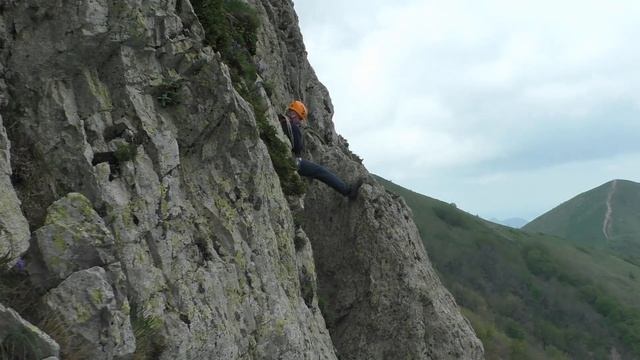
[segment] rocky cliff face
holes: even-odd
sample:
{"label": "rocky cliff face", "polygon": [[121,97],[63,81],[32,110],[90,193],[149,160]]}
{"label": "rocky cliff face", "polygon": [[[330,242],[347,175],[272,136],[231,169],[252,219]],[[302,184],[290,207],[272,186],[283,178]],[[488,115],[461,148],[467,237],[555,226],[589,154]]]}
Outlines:
{"label": "rocky cliff face", "polygon": [[[2,300],[45,332],[24,330],[33,327],[9,309],[0,311],[0,324],[10,323],[12,331],[0,331],[4,352],[28,338],[33,357],[59,356],[63,358],[118,359],[376,359],[482,358],[482,346],[431,268],[405,204],[376,184],[333,128],[331,100],[308,63],[291,1],[265,0],[251,2],[261,19],[254,56],[265,114],[254,114],[254,109],[237,91],[221,55],[203,44],[204,32],[189,0],[3,1],[0,5],[0,113],[2,117],[0,173],[0,250],[8,255],[4,268],[12,267],[20,257],[26,261],[26,269],[3,270],[3,279],[22,279],[20,285],[4,280]],[[256,115],[264,116],[276,126],[275,115],[293,98],[303,99],[311,111],[307,156],[333,169],[346,179],[368,178],[357,201],[349,202],[313,181],[303,197],[285,197],[256,123]],[[27,290],[31,295],[26,303],[11,292]]]}

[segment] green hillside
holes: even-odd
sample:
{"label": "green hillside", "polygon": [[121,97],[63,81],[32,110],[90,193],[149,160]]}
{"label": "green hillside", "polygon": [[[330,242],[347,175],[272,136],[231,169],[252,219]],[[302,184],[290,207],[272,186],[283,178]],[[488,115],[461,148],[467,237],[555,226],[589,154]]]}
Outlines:
{"label": "green hillside", "polygon": [[640,265],[640,184],[624,180],[614,180],[579,195],[549,211],[523,227],[525,231],[550,234],[571,240],[578,244],[602,247],[610,250],[630,261]]}
{"label": "green hillside", "polygon": [[578,247],[552,236],[526,232],[491,223],[457,209],[453,206],[408,190],[379,178],[389,191],[403,197],[412,211],[431,261],[448,289],[452,292],[484,344],[487,359],[606,359],[616,352],[624,359],[640,358],[640,303],[636,300],[640,292],[640,267],[596,248]]}

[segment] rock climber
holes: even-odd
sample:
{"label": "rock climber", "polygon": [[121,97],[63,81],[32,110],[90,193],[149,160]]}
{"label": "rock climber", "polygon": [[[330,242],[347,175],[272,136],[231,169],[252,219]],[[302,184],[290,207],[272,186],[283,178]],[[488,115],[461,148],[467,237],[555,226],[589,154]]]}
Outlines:
{"label": "rock climber", "polygon": [[320,180],[338,192],[351,200],[356,199],[363,181],[359,179],[356,183],[349,185],[347,184],[337,176],[325,168],[308,160],[302,159],[302,154],[304,150],[304,138],[301,127],[307,119],[308,114],[306,106],[300,101],[294,100],[288,107],[284,115],[279,116],[282,127],[285,133],[291,141],[293,153],[297,167],[298,174],[303,176]]}

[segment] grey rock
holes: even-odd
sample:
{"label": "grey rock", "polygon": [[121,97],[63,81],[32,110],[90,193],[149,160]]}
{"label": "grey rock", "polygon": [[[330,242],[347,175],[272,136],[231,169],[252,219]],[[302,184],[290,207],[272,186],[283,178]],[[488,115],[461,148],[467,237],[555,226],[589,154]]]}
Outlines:
{"label": "grey rock", "polygon": [[317,283],[315,265],[313,257],[313,253],[310,242],[306,234],[302,228],[297,228],[294,240],[294,245],[296,253],[296,265],[298,272],[298,280],[300,283],[301,296],[307,306],[315,311],[318,305],[317,292]]}
{"label": "grey rock", "polygon": [[[188,1],[170,2],[161,1],[81,2],[78,13],[70,7],[32,1],[8,5],[4,19],[17,31],[7,63],[12,75],[7,83],[15,106],[5,112],[16,125],[10,134],[18,141],[29,145],[41,183],[32,192],[45,195],[30,198],[29,209],[45,208],[59,198],[65,209],[81,207],[70,204],[68,192],[80,193],[93,205],[113,236],[114,263],[108,264],[100,287],[117,309],[126,299],[137,312],[162,320],[151,345],[158,348],[163,359],[237,358],[278,359],[335,359],[333,345],[317,305],[307,305],[301,295],[292,218],[265,146],[260,139],[251,107],[234,89],[227,66],[220,61],[220,56],[201,44],[202,30]],[[112,260],[96,250],[109,249],[90,235],[78,242],[72,234],[89,227],[93,233],[103,234],[99,218],[72,221],[28,213],[37,230],[38,257],[65,280],[47,296],[48,306],[55,309],[71,328],[92,335],[82,342],[94,345],[100,323],[94,315],[87,321],[74,309],[62,305],[78,303],[93,311],[82,292],[73,299],[62,298],[68,288],[72,295],[88,270],[66,274],[89,265],[101,265]],[[73,250],[56,251],[54,237],[58,230],[70,235],[69,244],[93,244],[94,249],[70,265],[52,264],[50,260],[61,254],[72,259]],[[164,83],[176,81],[179,103],[166,106],[159,102]],[[116,151],[126,146],[137,150],[126,158],[116,158]],[[108,294],[103,279],[112,281],[112,294]],[[104,15],[109,29],[104,33]],[[35,8],[40,15],[28,15]]]}
{"label": "grey rock", "polygon": [[2,116],[0,116],[0,257],[8,256],[9,260],[9,266],[13,265],[17,259],[25,253],[29,246],[29,229],[27,221],[23,215],[20,206],[20,202],[12,185],[10,177],[12,173],[10,158],[10,144],[3,122]]}
{"label": "grey rock", "polygon": [[304,226],[310,237],[314,250],[319,281],[319,296],[325,304],[323,308],[326,321],[339,355],[347,359],[429,358],[440,359],[479,359],[483,357],[483,348],[470,325],[460,314],[453,298],[440,282],[429,261],[416,227],[404,202],[387,193],[383,187],[372,182],[361,187],[359,199],[353,204],[319,187],[307,194],[304,221]]}
{"label": "grey rock", "polygon": [[293,10],[272,0],[254,1],[266,22],[260,32],[257,55],[261,63],[262,76],[270,81],[277,90],[271,100],[283,108],[293,97],[303,100],[310,112],[305,140],[307,153],[305,157],[330,169],[348,182],[354,182],[359,178],[366,178],[368,183],[362,187],[358,201],[350,202],[318,181],[313,181],[305,197],[301,217],[302,226],[312,244],[318,280],[318,295],[329,330],[339,356],[345,359],[402,359],[406,358],[471,359],[483,359],[483,348],[469,323],[461,314],[453,298],[440,282],[430,263],[416,227],[404,202],[390,195],[371,178],[358,157],[349,151],[347,142],[335,132],[332,121],[333,109],[327,90],[318,80],[306,59],[306,52]]}
{"label": "grey rock", "polygon": [[42,359],[51,357],[58,358],[60,349],[58,344],[45,333],[32,324],[25,320],[15,311],[0,304],[0,342],[6,350],[16,352],[13,354],[7,354],[3,352],[2,355],[12,355],[19,356],[23,354],[27,354],[37,359]]}
{"label": "grey rock", "polygon": [[128,302],[118,306],[112,287],[107,281],[104,269],[100,267],[93,268],[73,273],[56,288],[51,290],[44,298],[45,305],[51,318],[57,319],[66,330],[58,335],[64,340],[62,351],[69,356],[83,357],[89,359],[109,359],[120,358],[133,354],[135,350],[135,341],[130,323]]}
{"label": "grey rock", "polygon": [[103,219],[97,214],[92,205],[86,197],[78,193],[71,193],[52,204],[48,209],[45,225],[34,233],[34,237],[46,269],[46,276],[47,281],[59,282],[74,272],[96,266],[103,266],[115,262],[114,251],[114,238],[104,223]]}

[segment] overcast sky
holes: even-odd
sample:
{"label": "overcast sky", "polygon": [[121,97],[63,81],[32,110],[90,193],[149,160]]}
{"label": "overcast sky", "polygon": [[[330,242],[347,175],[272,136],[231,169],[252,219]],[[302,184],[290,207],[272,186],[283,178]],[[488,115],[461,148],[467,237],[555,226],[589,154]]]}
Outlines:
{"label": "overcast sky", "polygon": [[311,63],[321,81],[328,87],[335,109],[334,123],[338,132],[348,139],[352,150],[361,157],[370,171],[420,193],[448,202],[453,202],[466,211],[487,218],[521,217],[530,220],[578,194],[616,178],[640,181],[640,1],[593,1],[423,0],[380,1],[294,0]]}

